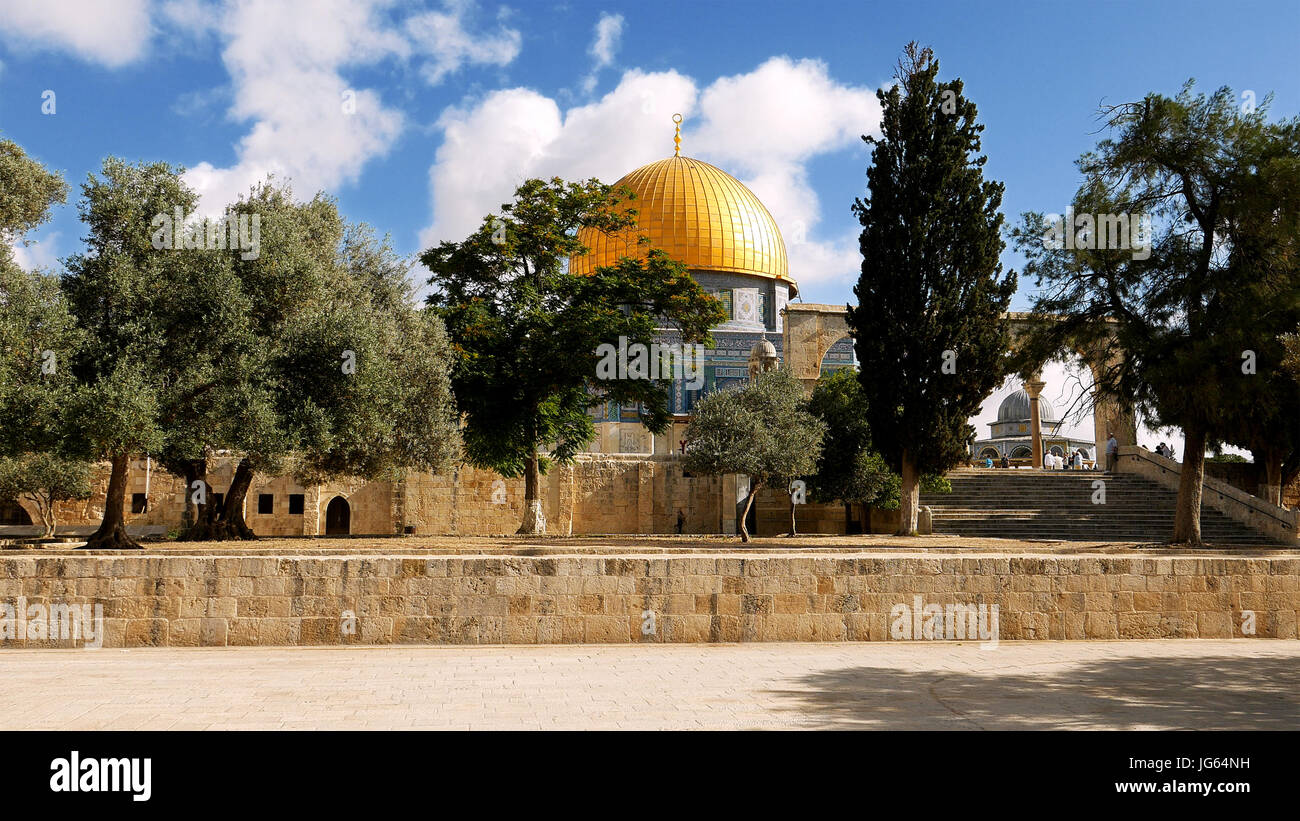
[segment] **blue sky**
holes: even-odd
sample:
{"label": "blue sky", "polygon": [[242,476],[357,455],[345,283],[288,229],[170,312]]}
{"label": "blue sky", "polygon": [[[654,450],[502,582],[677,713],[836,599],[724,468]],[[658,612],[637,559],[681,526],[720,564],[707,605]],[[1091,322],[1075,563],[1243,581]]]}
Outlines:
{"label": "blue sky", "polygon": [[[683,153],[713,162],[748,183],[774,212],[790,246],[791,270],[808,302],[851,302],[857,264],[851,203],[863,190],[868,153],[858,137],[876,126],[875,89],[889,80],[902,45],[913,38],[935,48],[945,77],[961,76],[985,123],[986,175],[1006,183],[1004,214],[1062,211],[1078,183],[1074,160],[1096,143],[1098,103],[1137,99],[1151,91],[1173,94],[1191,76],[1207,91],[1222,85],[1275,96],[1275,116],[1300,113],[1300,2],[898,2],[542,2],[208,2],[204,0],[108,0],[102,3],[0,0],[0,132],[67,176],[74,195],[22,255],[27,263],[50,265],[80,247],[74,188],[109,154],[181,164],[213,211],[268,172],[291,178],[302,197],[320,188],[337,197],[344,214],[387,231],[403,254],[462,235],[528,175],[599,176],[609,181],[672,150],[671,114],[684,113]],[[55,114],[42,114],[44,91],[55,92]],[[1025,308],[1031,283],[1023,282],[1014,307]]]}

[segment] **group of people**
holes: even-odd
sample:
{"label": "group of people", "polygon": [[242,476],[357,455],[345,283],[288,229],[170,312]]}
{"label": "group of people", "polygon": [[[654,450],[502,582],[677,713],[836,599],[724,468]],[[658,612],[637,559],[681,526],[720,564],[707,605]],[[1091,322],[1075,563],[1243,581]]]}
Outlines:
{"label": "group of people", "polygon": [[[1088,457],[1084,450],[1081,448],[1076,450],[1067,457],[1049,452],[1044,454],[1043,463],[1043,468],[1048,469],[1063,470],[1068,469],[1081,470],[1085,469],[1085,461]],[[1006,468],[1012,467],[1009,459],[1006,455],[1002,455],[997,463],[997,467]],[[986,468],[995,468],[994,458],[986,456],[983,461]]]}
{"label": "group of people", "polygon": [[1068,457],[1050,452],[1044,453],[1043,467],[1047,469],[1062,470],[1067,469],[1080,470],[1084,469],[1084,462],[1087,457],[1081,448],[1071,453]]}
{"label": "group of people", "polygon": [[[1085,470],[1085,462],[1088,458],[1087,453],[1080,447],[1067,456],[1048,452],[1044,453],[1042,467],[1049,470]],[[1106,469],[1113,472],[1118,468],[1119,444],[1113,432],[1107,432],[1106,452]],[[1162,441],[1156,448],[1156,453],[1171,460],[1176,459],[1174,448]],[[1004,469],[1010,466],[1008,457],[1003,454],[997,464]],[[993,468],[995,464],[993,457],[984,457],[985,468]],[[1100,469],[1099,464],[1093,469]]]}

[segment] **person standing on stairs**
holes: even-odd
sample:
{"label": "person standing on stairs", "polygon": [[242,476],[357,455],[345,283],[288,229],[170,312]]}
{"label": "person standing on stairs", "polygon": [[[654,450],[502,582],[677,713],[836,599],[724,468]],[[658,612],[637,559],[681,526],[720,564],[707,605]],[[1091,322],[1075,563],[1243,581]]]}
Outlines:
{"label": "person standing on stairs", "polygon": [[1113,472],[1116,470],[1118,459],[1118,442],[1113,433],[1108,431],[1107,436],[1106,452],[1107,456],[1107,472]]}

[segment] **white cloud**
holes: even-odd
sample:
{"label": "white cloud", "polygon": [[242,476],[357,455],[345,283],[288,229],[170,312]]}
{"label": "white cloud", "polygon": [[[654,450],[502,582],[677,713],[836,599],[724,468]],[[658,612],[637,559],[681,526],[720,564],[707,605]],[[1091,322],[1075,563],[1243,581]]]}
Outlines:
{"label": "white cloud", "polygon": [[559,176],[569,179],[596,177],[611,182],[636,167],[664,156],[672,149],[671,113],[678,111],[690,114],[697,93],[693,81],[675,72],[647,74],[629,70],[616,89],[597,102],[562,111],[557,101],[529,89],[517,88],[493,92],[475,107],[447,109],[438,122],[445,135],[429,173],[434,210],[434,222],[420,235],[423,246],[445,239],[461,239],[476,227],[484,216],[511,199],[515,188],[527,178]]}
{"label": "white cloud", "polygon": [[208,0],[164,0],[159,9],[161,16],[169,23],[179,29],[192,32],[197,35],[206,34],[216,23],[221,11],[219,4]]}
{"label": "white cloud", "polygon": [[49,49],[70,52],[86,60],[110,67],[118,67],[132,62],[144,54],[153,31],[147,0],[115,0],[109,3],[98,0],[44,0],[38,3],[27,0],[0,0],[0,32],[11,46],[22,48]]}
{"label": "white cloud", "polygon": [[506,65],[513,61],[521,50],[521,35],[519,31],[502,26],[493,34],[473,35],[464,28],[464,21],[473,6],[466,0],[448,0],[442,12],[427,12],[408,19],[404,27],[417,49],[431,58],[421,67],[421,75],[432,85],[437,85],[449,74],[468,64]]}
{"label": "white cloud", "polygon": [[232,80],[231,119],[252,122],[252,129],[238,142],[236,164],[222,168],[202,161],[187,172],[187,180],[202,195],[204,212],[216,212],[269,174],[290,179],[298,196],[304,197],[357,179],[366,161],[389,150],[404,125],[400,111],[385,107],[376,91],[351,88],[341,73],[345,67],[370,64],[407,53],[408,44],[397,32],[384,26],[378,16],[379,2],[356,3],[345,0],[294,0],[290,2],[253,0],[228,6],[216,32],[228,36],[222,56]]}
{"label": "white cloud", "polygon": [[[399,109],[385,105],[377,90],[352,87],[344,75],[350,69],[375,66],[387,60],[422,61],[421,74],[432,83],[467,64],[507,64],[520,50],[520,33],[504,28],[485,36],[470,35],[464,23],[474,7],[464,0],[450,0],[441,11],[425,12],[395,23],[390,16],[391,0],[249,0],[229,5],[213,29],[225,42],[222,58],[231,76],[233,102],[228,116],[253,125],[236,147],[236,163],[225,168],[203,161],[189,170],[186,180],[202,194],[204,212],[218,211],[269,174],[289,179],[300,198],[356,181],[367,162],[388,152],[406,125]],[[176,14],[198,20],[204,17],[202,5],[186,4]]]}
{"label": "white cloud", "polygon": [[602,68],[611,64],[618,47],[623,30],[624,18],[620,15],[611,15],[603,12],[596,26],[596,38],[591,47],[590,52],[596,59],[596,68]]}
{"label": "white cloud", "polygon": [[791,275],[806,289],[809,284],[853,281],[860,266],[855,233],[818,238],[822,206],[807,178],[807,164],[812,158],[856,145],[862,134],[877,132],[881,115],[873,90],[834,83],[822,62],[778,57],[767,60],[750,73],[717,79],[700,92],[694,80],[674,72],[650,73],[627,71],[616,88],[596,101],[564,110],[555,100],[528,89],[496,91],[474,107],[447,109],[439,123],[446,135],[429,172],[434,221],[421,235],[422,246],[465,237],[489,213],[511,198],[514,188],[527,177],[599,178],[611,183],[638,166],[670,155],[673,146],[671,114],[683,113],[683,154],[718,164],[749,186],[773,214],[787,242]]}
{"label": "white cloud", "polygon": [[507,65],[520,53],[521,34],[499,22],[495,32],[475,34],[467,24],[477,10],[472,0],[444,0],[441,10],[412,12],[391,0],[167,0],[150,5],[148,0],[48,0],[42,4],[21,0],[0,0],[0,35],[21,46],[66,49],[87,60],[119,67],[146,54],[155,16],[172,49],[190,49],[215,37],[231,80],[230,89],[200,90],[179,96],[176,111],[196,116],[213,100],[230,99],[227,117],[250,127],[235,147],[235,162],[226,166],[203,160],[188,170],[187,180],[202,196],[202,211],[216,212],[270,174],[290,181],[301,197],[356,181],[368,161],[389,151],[406,122],[402,112],[385,104],[377,90],[353,87],[346,77],[348,70],[373,67],[388,60],[416,62],[423,77],[433,84],[466,65]]}
{"label": "white cloud", "polygon": [[595,37],[589,49],[589,53],[594,59],[593,69],[583,80],[584,91],[589,94],[594,90],[599,72],[612,64],[620,44],[624,23],[623,15],[612,15],[608,13],[602,13],[595,27]]}
{"label": "white cloud", "polygon": [[59,270],[62,266],[59,259],[58,241],[61,233],[57,231],[49,231],[45,236],[38,240],[31,239],[27,245],[17,242],[11,244],[14,262],[23,270],[32,271],[38,269]]}

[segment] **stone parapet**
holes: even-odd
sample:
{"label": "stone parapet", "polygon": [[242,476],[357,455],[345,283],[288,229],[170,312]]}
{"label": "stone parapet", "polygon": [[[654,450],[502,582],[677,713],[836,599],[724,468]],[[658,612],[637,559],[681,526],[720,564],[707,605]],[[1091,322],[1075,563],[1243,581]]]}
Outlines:
{"label": "stone parapet", "polygon": [[14,636],[16,606],[102,605],[104,647],[231,645],[623,643],[791,641],[888,641],[897,607],[967,605],[998,608],[998,640],[1257,637],[1296,638],[1300,601],[1300,559],[1265,551],[1232,555],[961,555],[960,551],[909,556],[883,551],[749,555],[736,551],[664,554],[509,556],[401,553],[316,555],[24,555],[0,556],[0,646],[78,646],[75,640],[37,635]]}

